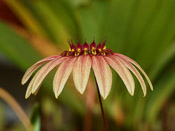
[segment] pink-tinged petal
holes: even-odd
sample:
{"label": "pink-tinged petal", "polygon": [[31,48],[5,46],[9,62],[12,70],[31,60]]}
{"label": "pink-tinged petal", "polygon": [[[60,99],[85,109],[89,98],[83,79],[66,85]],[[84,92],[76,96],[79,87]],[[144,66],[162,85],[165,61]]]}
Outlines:
{"label": "pink-tinged petal", "polygon": [[70,58],[63,62],[60,66],[56,72],[55,76],[54,77],[53,84],[53,88],[55,95],[56,98],[58,98],[58,97],[62,91],[64,86],[70,75],[70,73],[71,73],[75,62],[77,58],[77,57],[73,58]]}
{"label": "pink-tinged petal", "polygon": [[41,84],[33,94],[36,95],[37,95],[38,92],[41,86]]}
{"label": "pink-tinged petal", "polygon": [[128,69],[129,67],[129,71],[130,69],[134,75],[135,75],[139,82],[142,88],[144,96],[146,96],[146,86],[144,81],[140,73],[139,72],[131,63],[117,56],[115,57],[118,57],[118,58]]}
{"label": "pink-tinged petal", "polygon": [[36,75],[35,75],[30,82],[27,88],[26,94],[25,96],[26,100],[32,93],[32,89],[33,83],[36,77]]}
{"label": "pink-tinged petal", "polygon": [[51,61],[45,65],[36,73],[36,77],[34,81],[32,89],[32,93],[34,93],[38,88],[49,73],[51,70],[52,70],[61,63],[67,59],[67,57],[61,57],[63,58],[59,58]]}
{"label": "pink-tinged petal", "polygon": [[75,85],[76,89],[82,94],[83,94],[86,88],[87,83],[89,78],[91,66],[92,61],[90,56],[88,55],[84,56],[80,56],[78,57],[76,62],[75,63],[73,70],[73,78]]}
{"label": "pink-tinged petal", "polygon": [[47,62],[51,60],[56,59],[62,56],[58,55],[54,55],[56,56],[51,56],[43,59],[39,61],[30,67],[25,73],[22,79],[21,83],[24,84],[26,83],[33,73],[35,71],[42,65]]}
{"label": "pink-tinged petal", "polygon": [[127,61],[128,61],[137,67],[143,74],[148,82],[149,86],[150,86],[151,90],[153,90],[153,86],[149,78],[142,68],[141,68],[139,64],[130,58],[126,56],[121,54],[116,53],[113,55],[116,55]]}
{"label": "pink-tinged petal", "polygon": [[102,56],[92,56],[92,66],[97,82],[101,96],[102,96],[105,100],[108,95],[111,89],[112,83],[112,74],[111,70],[106,61]]}
{"label": "pink-tinged petal", "polygon": [[135,95],[134,94],[135,85],[134,80],[130,72],[125,66],[122,62],[119,61],[119,59],[117,59],[117,57],[110,55],[112,56],[106,57],[105,58],[106,60],[111,67],[116,71],[123,81],[126,86],[126,87],[128,91],[131,95]]}
{"label": "pink-tinged petal", "polygon": [[[27,88],[26,94],[25,96],[26,100],[32,93],[32,91],[33,83],[37,75],[35,75],[32,79]],[[38,92],[40,88],[40,86],[34,93],[35,96]]]}

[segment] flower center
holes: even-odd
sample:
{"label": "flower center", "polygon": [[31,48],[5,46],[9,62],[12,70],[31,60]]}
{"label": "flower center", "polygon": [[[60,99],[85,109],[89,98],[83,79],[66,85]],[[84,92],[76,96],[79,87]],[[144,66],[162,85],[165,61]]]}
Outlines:
{"label": "flower center", "polygon": [[89,46],[86,42],[83,44],[82,44],[78,42],[76,47],[72,42],[70,44],[69,42],[70,48],[68,51],[65,51],[60,55],[65,56],[73,56],[88,55],[100,55],[104,56],[113,54],[113,51],[105,46],[105,41],[101,44],[100,42],[96,47],[96,44],[94,40]]}

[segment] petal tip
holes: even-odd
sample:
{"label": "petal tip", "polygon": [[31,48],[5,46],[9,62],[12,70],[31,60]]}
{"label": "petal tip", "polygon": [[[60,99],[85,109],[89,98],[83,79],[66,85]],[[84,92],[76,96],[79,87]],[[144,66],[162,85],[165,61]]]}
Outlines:
{"label": "petal tip", "polygon": [[59,92],[54,91],[55,97],[57,100],[60,94]]}
{"label": "petal tip", "polygon": [[105,100],[109,94],[110,93],[105,93],[101,94],[102,98]]}
{"label": "petal tip", "polygon": [[81,90],[79,91],[81,95],[84,93],[84,90]]}
{"label": "petal tip", "polygon": [[152,92],[154,90],[153,87],[153,86],[150,87],[151,89]]}
{"label": "petal tip", "polygon": [[80,94],[84,94],[84,93],[86,89],[87,88],[82,88],[79,90]]}
{"label": "petal tip", "polygon": [[26,82],[24,78],[22,78],[21,83],[23,86]]}
{"label": "petal tip", "polygon": [[26,94],[25,97],[25,99],[28,99],[30,95]]}
{"label": "petal tip", "polygon": [[134,91],[130,90],[128,90],[129,94],[132,96],[134,96]]}
{"label": "petal tip", "polygon": [[58,97],[58,95],[56,93],[55,96],[56,100]]}
{"label": "petal tip", "polygon": [[131,92],[130,95],[133,96],[134,96],[134,92]]}
{"label": "petal tip", "polygon": [[35,93],[35,89],[33,88],[31,93],[34,94]]}
{"label": "petal tip", "polygon": [[55,98],[56,96],[56,98],[57,100],[60,94],[56,94]]}
{"label": "petal tip", "polygon": [[53,86],[53,90],[55,97],[56,99],[57,97],[57,95],[56,90]]}
{"label": "petal tip", "polygon": [[[32,87],[32,94],[35,94],[35,92],[37,92],[38,89],[41,86],[37,83],[35,84],[35,83],[33,83],[33,87]],[[37,85],[36,85],[37,84]]]}
{"label": "petal tip", "polygon": [[104,101],[106,99],[108,95],[104,96],[103,97]]}

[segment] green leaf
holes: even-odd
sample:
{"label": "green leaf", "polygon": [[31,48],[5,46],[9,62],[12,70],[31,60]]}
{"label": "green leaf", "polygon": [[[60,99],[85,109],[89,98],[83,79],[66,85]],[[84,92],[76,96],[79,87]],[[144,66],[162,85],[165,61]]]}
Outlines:
{"label": "green leaf", "polygon": [[[135,5],[135,9],[132,13],[132,17],[128,20],[127,29],[125,37],[124,46],[124,51],[125,51],[130,55],[135,55],[136,53],[135,51],[141,47],[138,45],[142,44],[139,42],[142,41],[144,32],[149,28],[150,28],[149,24],[150,24],[159,11],[160,9],[161,2],[158,0],[142,0],[140,1],[136,1]],[[149,10],[148,8],[149,6]],[[156,8],[156,12],[155,10]]]}
{"label": "green leaf", "polygon": [[175,85],[174,87],[175,83],[175,69],[172,73],[172,70],[171,73],[168,73],[161,78],[159,83],[155,86],[154,91],[154,93],[150,94],[148,101],[148,102],[145,114],[146,119],[153,124],[153,121],[154,123],[156,119],[158,114],[160,111],[163,104],[169,97],[173,92]]}
{"label": "green leaf", "polygon": [[35,19],[29,10],[24,6],[20,0],[7,0],[5,1],[4,1],[8,6],[16,15],[20,20],[26,27],[27,28],[32,32],[38,34],[45,34],[45,32],[43,32],[43,31],[40,27],[40,25]]}
{"label": "green leaf", "polygon": [[104,19],[108,13],[109,6],[109,2],[105,1],[93,1],[89,6],[81,7],[77,10],[79,10],[80,22],[81,25],[80,25],[82,29],[83,37],[88,43],[92,42],[95,36],[96,43],[97,42],[104,40],[106,38],[101,38],[104,34],[103,35],[104,26],[105,22]]}
{"label": "green leaf", "polygon": [[[175,14],[175,10],[174,6],[175,2],[174,0],[165,0],[167,1],[162,1],[160,4],[160,11],[154,17],[152,21],[151,20],[149,26],[146,30],[141,41],[139,41],[138,46],[141,45],[142,45],[140,49],[135,54],[137,55],[137,59],[142,63],[143,63],[145,68],[147,68],[151,66],[154,59],[155,61],[160,54],[165,49],[171,44],[175,34],[175,17],[174,12]],[[150,60],[151,57],[152,61]]]}
{"label": "green leaf", "polygon": [[119,52],[123,51],[126,46],[127,50],[125,53],[127,53],[127,51],[131,48],[127,48],[126,44],[124,42],[129,38],[126,38],[126,36],[128,32],[131,25],[131,22],[135,15],[135,9],[137,9],[138,1],[136,0],[128,0],[127,2],[122,0],[114,0],[109,3],[109,7],[107,12],[105,12],[106,14],[107,15],[103,16],[103,20],[101,20],[105,22],[105,30],[101,33],[104,33],[103,37],[107,37],[108,43],[109,43],[109,47],[113,49],[115,52]]}
{"label": "green leaf", "polygon": [[38,11],[39,12],[43,22],[45,22],[45,26],[46,25],[51,29],[52,33],[52,34],[54,37],[58,45],[60,42],[64,48],[68,48],[67,40],[69,40],[71,36],[70,34],[64,25],[59,19],[54,12],[51,7],[47,6],[49,5],[42,1],[36,1],[35,3],[37,7]]}
{"label": "green leaf", "polygon": [[151,76],[152,80],[155,80],[157,78],[158,80],[158,76],[163,69],[168,65],[171,60],[173,60],[173,59],[175,56],[175,43],[172,44],[172,45],[168,47],[169,48],[165,50],[164,53],[161,54],[158,60],[154,62],[153,66],[150,73],[150,78]]}
{"label": "green leaf", "polygon": [[7,25],[0,21],[0,51],[10,60],[16,65],[22,69],[25,70],[35,62],[40,59],[41,59],[41,56],[37,51],[33,49],[30,43],[15,32]]}
{"label": "green leaf", "polygon": [[35,131],[40,131],[41,127],[41,122],[40,115],[39,106],[40,105],[36,104],[34,106],[33,112],[32,110],[31,121]]}
{"label": "green leaf", "polygon": [[61,23],[68,32],[70,32],[71,37],[72,36],[71,40],[72,39],[76,41],[79,39],[81,39],[81,34],[80,25],[76,14],[75,11],[70,4],[71,3],[69,3],[64,0],[56,1],[58,0],[52,0],[52,2],[48,1],[50,0],[46,0],[44,1],[53,12],[55,16]]}
{"label": "green leaf", "polygon": [[52,31],[43,20],[42,16],[40,11],[38,11],[37,3],[36,5],[35,2],[26,0],[22,0],[24,1],[20,1],[25,5],[25,9],[26,7],[31,13],[35,19],[40,25],[42,29],[45,33],[47,38],[53,41],[53,43],[55,43],[57,38],[53,37],[55,36]]}

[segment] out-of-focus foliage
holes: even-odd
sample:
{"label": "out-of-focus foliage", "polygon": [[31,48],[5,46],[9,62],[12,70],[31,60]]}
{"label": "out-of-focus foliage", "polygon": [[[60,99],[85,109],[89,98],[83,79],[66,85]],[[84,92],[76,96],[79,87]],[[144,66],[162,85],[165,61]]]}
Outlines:
{"label": "out-of-focus foliage", "polygon": [[39,110],[39,106],[37,103],[34,108],[31,116],[31,120],[32,124],[34,127],[35,131],[40,131],[41,129],[41,125],[40,127],[41,123],[40,114]]}
{"label": "out-of-focus foliage", "polygon": [[[139,84],[136,82],[135,96],[131,97],[126,90],[124,85],[116,74],[113,73],[113,86],[109,97],[104,101],[105,111],[108,117],[108,121],[109,129],[114,130],[118,128],[120,129],[147,130],[151,129],[154,130],[159,129],[166,130],[163,128],[171,129],[171,125],[167,123],[169,118],[165,111],[164,106],[168,103],[168,109],[174,106],[173,100],[175,99],[172,94],[175,94],[175,44],[174,40],[175,36],[175,0],[83,0],[76,0],[78,1],[66,0],[4,0],[4,2],[20,22],[22,24],[15,24],[11,22],[0,21],[0,51],[21,70],[24,71],[35,62],[45,56],[54,54],[56,49],[60,52],[68,48],[68,40],[84,42],[85,38],[89,44],[95,37],[96,43],[107,39],[107,46],[114,51],[127,55],[137,61],[147,73],[153,83],[154,91],[152,92],[147,87],[148,95],[144,98]],[[51,126],[54,129],[83,129],[85,119],[88,117],[87,112],[88,107],[86,99],[92,95],[86,92],[83,97],[75,90],[73,84],[69,82],[60,97],[56,101],[52,92],[52,74],[47,79],[44,85],[45,87],[40,90],[38,94],[39,104],[44,104],[43,99],[46,96],[53,100],[55,105],[58,104],[63,106],[58,108],[63,121],[59,128],[53,120],[60,116],[54,116],[57,107],[50,103],[53,109],[50,113],[53,119]],[[98,106],[98,102],[94,99],[95,103],[91,109],[93,116],[91,119],[92,129],[97,130],[102,130],[104,126],[97,126],[103,124],[100,120],[100,111]],[[44,129],[46,122],[42,122],[46,119],[48,122],[51,118],[43,118],[45,112],[41,112],[41,125]],[[40,49],[44,47],[44,51]]]}

